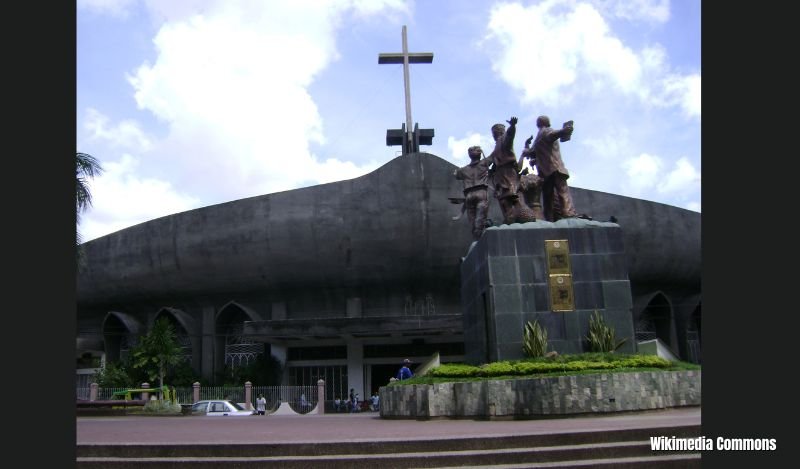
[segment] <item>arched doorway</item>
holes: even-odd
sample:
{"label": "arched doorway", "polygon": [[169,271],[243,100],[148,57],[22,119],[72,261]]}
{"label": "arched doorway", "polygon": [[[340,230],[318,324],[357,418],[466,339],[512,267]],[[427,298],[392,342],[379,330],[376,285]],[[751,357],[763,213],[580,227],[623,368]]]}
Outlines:
{"label": "arched doorway", "polygon": [[108,363],[118,362],[126,359],[132,349],[137,343],[142,330],[141,323],[131,316],[125,313],[111,311],[107,314],[103,322],[102,331],[104,341],[105,361]]}
{"label": "arched doorway", "polygon": [[177,341],[183,350],[183,358],[192,365],[193,357],[193,347],[190,334],[183,322],[178,319],[177,314],[181,312],[171,308],[163,308],[155,315],[154,322],[163,317],[169,321],[175,332]]}
{"label": "arched doorway", "polygon": [[[265,355],[265,350],[269,350],[264,343],[256,341],[252,338],[244,334],[244,322],[260,319],[253,312],[235,302],[230,302],[220,309],[215,320],[214,361],[214,381],[233,379],[241,369],[255,364],[259,360],[269,358],[269,355]],[[256,366],[260,371],[250,379],[256,379],[260,382],[266,380],[262,373],[267,365],[264,361]],[[255,371],[251,367],[250,371]]]}
{"label": "arched doorway", "polygon": [[637,343],[658,338],[665,345],[671,348],[675,345],[673,344],[672,323],[672,307],[667,297],[663,293],[657,292],[651,297],[635,322],[635,338]]}
{"label": "arched doorway", "polygon": [[243,334],[244,322],[255,320],[241,306],[235,303],[229,303],[218,313],[216,321],[216,327],[218,342],[221,346],[217,349],[222,351],[222,362],[223,366],[235,367],[246,366],[252,363],[260,356],[264,355],[264,343],[258,342]]}

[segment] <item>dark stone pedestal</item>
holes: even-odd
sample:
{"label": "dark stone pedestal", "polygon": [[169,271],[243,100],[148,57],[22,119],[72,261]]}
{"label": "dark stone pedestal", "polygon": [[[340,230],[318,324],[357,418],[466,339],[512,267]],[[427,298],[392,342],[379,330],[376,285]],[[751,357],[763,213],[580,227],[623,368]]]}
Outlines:
{"label": "dark stone pedestal", "polygon": [[[523,351],[523,333],[526,322],[537,320],[548,333],[548,351],[554,350],[562,354],[588,352],[587,336],[590,315],[596,310],[602,314],[606,324],[614,328],[617,339],[628,338],[619,352],[632,353],[636,351],[632,318],[632,301],[621,228],[617,224],[572,218],[553,222],[540,221],[529,223],[505,225],[488,228],[477,242],[473,243],[461,266],[461,298],[464,322],[465,358],[468,363],[474,364],[526,358]],[[574,311],[552,311],[545,240],[568,240],[574,304]]]}

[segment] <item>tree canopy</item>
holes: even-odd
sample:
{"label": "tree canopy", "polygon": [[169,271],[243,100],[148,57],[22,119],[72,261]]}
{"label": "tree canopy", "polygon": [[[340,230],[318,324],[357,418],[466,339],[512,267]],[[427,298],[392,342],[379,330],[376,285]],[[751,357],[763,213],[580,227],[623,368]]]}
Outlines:
{"label": "tree canopy", "polygon": [[88,186],[88,179],[96,176],[102,173],[103,169],[98,160],[92,156],[86,153],[76,152],[76,244],[78,265],[80,268],[83,258],[80,246],[82,239],[80,232],[77,227],[80,223],[80,215],[90,207],[92,203],[91,193]]}
{"label": "tree canopy", "polygon": [[134,363],[134,368],[141,368],[147,372],[150,379],[153,380],[157,377],[159,381],[159,388],[164,387],[164,378],[168,366],[177,364],[182,360],[184,355],[183,348],[179,345],[174,327],[166,317],[160,317],[148,334],[142,337],[133,351]]}

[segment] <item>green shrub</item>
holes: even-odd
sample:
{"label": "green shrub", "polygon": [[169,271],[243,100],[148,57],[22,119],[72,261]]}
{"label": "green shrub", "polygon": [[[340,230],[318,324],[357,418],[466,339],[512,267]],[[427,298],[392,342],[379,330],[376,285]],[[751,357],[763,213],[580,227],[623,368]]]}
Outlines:
{"label": "green shrub", "polygon": [[663,358],[653,355],[634,355],[624,359],[619,362],[619,367],[634,368],[648,367],[659,368],[667,368],[673,366],[673,363]]}
{"label": "green shrub", "polygon": [[524,329],[523,346],[524,353],[529,357],[541,357],[545,355],[547,347],[547,331],[542,328],[536,319],[532,324],[529,320],[526,324]]}
{"label": "green shrub", "polygon": [[480,376],[495,377],[495,376],[514,375],[514,370],[512,364],[506,361],[501,362],[497,362],[486,364],[480,366]]}
{"label": "green shrub", "polygon": [[104,368],[99,369],[93,376],[93,382],[97,383],[100,387],[117,388],[129,388],[134,387],[135,383],[130,376],[128,369],[124,364],[111,362],[106,364]]}
{"label": "green shrub", "polygon": [[614,352],[628,340],[624,338],[617,342],[615,336],[615,332],[613,328],[605,324],[603,319],[599,312],[595,310],[589,321],[589,331],[587,337],[591,352]]}
{"label": "green shrub", "polygon": [[563,369],[563,365],[555,362],[532,362],[524,361],[513,364],[513,367],[516,375],[527,375],[557,371]]}
{"label": "green shrub", "polygon": [[443,364],[433,369],[428,373],[432,376],[437,377],[473,377],[478,376],[480,369],[475,366],[463,364]]}
{"label": "green shrub", "polygon": [[151,400],[146,402],[142,411],[146,413],[167,414],[181,414],[181,407],[178,403],[173,404],[171,400]]}
{"label": "green shrub", "polygon": [[587,353],[561,355],[551,358],[538,357],[514,361],[506,361],[484,364],[479,367],[462,363],[444,364],[433,369],[425,376],[393,383],[394,385],[428,384],[452,381],[468,381],[506,377],[524,377],[605,372],[626,372],[639,370],[643,371],[656,369],[669,370],[700,370],[700,365],[682,362],[673,362],[654,355],[633,355],[608,352],[591,352]]}
{"label": "green shrub", "polygon": [[501,376],[527,376],[571,372],[586,372],[610,370],[645,369],[700,369],[697,365],[681,363],[675,363],[654,355],[630,355],[610,353],[582,353],[573,355],[561,355],[553,359],[537,358],[530,358],[518,361],[504,361],[481,365],[480,367],[464,364],[444,364],[431,370],[429,374],[431,378],[439,379],[446,378],[456,379],[496,377]]}
{"label": "green shrub", "polygon": [[595,361],[578,360],[572,361],[563,364],[563,369],[566,371],[574,371],[597,370],[604,370],[618,368],[616,363],[605,362]]}

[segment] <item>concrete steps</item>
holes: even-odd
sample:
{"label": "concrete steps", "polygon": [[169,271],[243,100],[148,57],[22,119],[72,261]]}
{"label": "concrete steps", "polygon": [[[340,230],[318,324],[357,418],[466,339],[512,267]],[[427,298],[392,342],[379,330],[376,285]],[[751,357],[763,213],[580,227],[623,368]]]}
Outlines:
{"label": "concrete steps", "polygon": [[78,444],[77,449],[77,468],[187,467],[191,465],[206,468],[257,467],[306,468],[382,468],[478,467],[497,468],[576,467],[590,468],[684,467],[700,467],[700,452],[653,452],[650,448],[650,436],[696,437],[701,435],[700,425],[548,434],[497,436],[482,438],[447,438],[406,441],[382,441],[200,445],[196,444],[143,445],[135,444]]}

